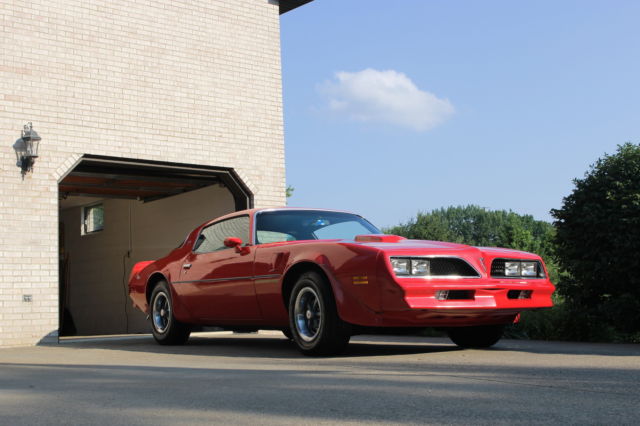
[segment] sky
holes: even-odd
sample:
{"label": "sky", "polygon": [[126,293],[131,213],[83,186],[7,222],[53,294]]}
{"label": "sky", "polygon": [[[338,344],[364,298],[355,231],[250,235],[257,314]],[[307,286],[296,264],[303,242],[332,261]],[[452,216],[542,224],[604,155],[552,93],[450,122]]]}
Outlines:
{"label": "sky", "polygon": [[573,190],[573,179],[583,177],[589,165],[624,142],[640,142],[640,1],[540,1],[404,0],[395,2],[375,0],[317,0],[281,16],[281,36],[287,184],[296,188],[287,205],[339,209],[359,213],[381,228],[407,222],[418,213],[448,206],[474,204],[494,210],[509,210],[551,222],[550,209],[561,207],[563,198]]}

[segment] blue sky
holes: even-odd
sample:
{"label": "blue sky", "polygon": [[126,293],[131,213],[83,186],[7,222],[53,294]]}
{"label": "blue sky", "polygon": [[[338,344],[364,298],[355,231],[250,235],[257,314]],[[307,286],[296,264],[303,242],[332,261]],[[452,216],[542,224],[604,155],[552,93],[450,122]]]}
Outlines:
{"label": "blue sky", "polygon": [[374,0],[316,0],[281,17],[281,28],[287,183],[296,189],[288,205],[344,209],[362,214],[378,226],[391,226],[408,220],[418,212],[453,205],[475,204],[492,209],[505,209],[551,221],[549,209],[561,207],[562,199],[573,189],[572,178],[582,177],[589,165],[606,152],[613,153],[619,143],[640,141],[640,1],[482,1],[406,0],[394,2]]}

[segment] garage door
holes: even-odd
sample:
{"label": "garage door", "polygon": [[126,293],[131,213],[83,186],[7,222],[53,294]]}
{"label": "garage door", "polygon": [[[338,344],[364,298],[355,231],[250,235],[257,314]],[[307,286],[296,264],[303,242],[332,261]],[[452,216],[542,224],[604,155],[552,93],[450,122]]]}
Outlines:
{"label": "garage door", "polygon": [[252,194],[233,170],[228,168],[93,156],[87,155],[59,182],[60,250],[60,336],[140,333],[149,331],[145,316],[133,309],[128,297],[126,284],[131,266],[138,261],[155,259],[164,255],[181,242],[189,231],[202,222],[226,213],[252,207]]}

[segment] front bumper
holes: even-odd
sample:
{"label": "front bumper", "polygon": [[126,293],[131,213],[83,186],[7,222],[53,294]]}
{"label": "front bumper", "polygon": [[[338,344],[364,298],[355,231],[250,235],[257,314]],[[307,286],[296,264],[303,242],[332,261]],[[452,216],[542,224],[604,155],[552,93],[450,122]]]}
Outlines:
{"label": "front bumper", "polygon": [[395,280],[404,293],[404,300],[410,309],[416,309],[529,309],[551,307],[552,303],[551,296],[556,288],[547,280],[536,280],[476,279],[435,281],[408,279],[410,280]]}
{"label": "front bumper", "polygon": [[440,280],[434,280],[414,278],[396,278],[383,287],[383,304],[380,319],[380,326],[464,326],[508,323],[512,322],[520,311],[553,307],[551,297],[556,287],[547,279],[492,279],[480,278]]}

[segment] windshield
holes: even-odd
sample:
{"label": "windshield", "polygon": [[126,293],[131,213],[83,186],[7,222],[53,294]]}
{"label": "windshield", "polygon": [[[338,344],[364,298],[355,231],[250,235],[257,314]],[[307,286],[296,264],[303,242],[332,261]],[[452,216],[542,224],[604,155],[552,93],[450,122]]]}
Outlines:
{"label": "windshield", "polygon": [[381,234],[380,230],[361,217],[350,213],[310,210],[279,210],[259,212],[255,217],[256,223],[256,243],[260,244],[287,241],[321,239],[338,239],[353,240],[356,235],[369,234]]}

